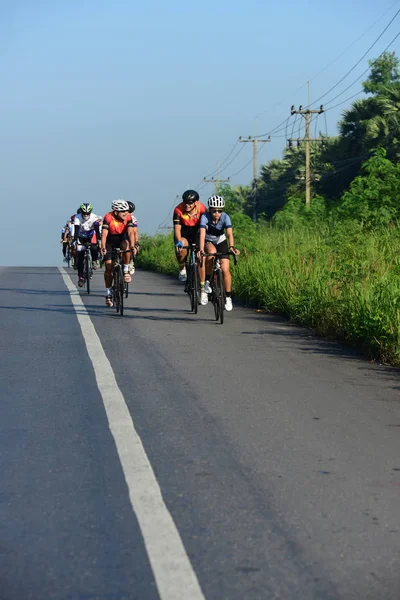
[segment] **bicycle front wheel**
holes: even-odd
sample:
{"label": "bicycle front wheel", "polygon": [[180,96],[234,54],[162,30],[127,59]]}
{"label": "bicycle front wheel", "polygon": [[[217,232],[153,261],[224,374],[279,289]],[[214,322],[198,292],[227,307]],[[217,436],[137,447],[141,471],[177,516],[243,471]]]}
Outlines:
{"label": "bicycle front wheel", "polygon": [[86,252],[85,256],[84,275],[85,279],[86,277],[86,281],[87,293],[90,294],[90,277],[91,273],[90,256],[88,252]]}
{"label": "bicycle front wheel", "polygon": [[197,269],[197,264],[195,264],[193,268],[192,284],[193,304],[194,308],[193,309],[195,314],[199,313],[198,312],[199,298],[198,299],[199,293],[199,281]]}
{"label": "bicycle front wheel", "polygon": [[124,281],[123,275],[120,271],[120,282],[119,287],[120,299],[119,312],[121,316],[123,316],[124,304],[125,286],[127,285]]}
{"label": "bicycle front wheel", "polygon": [[119,313],[120,305],[120,271],[119,267],[114,270],[113,283],[113,291],[114,305],[117,313]]}
{"label": "bicycle front wheel", "polygon": [[224,290],[222,272],[223,271],[219,270],[216,275],[216,304],[218,304],[218,318],[216,315],[216,321],[219,318],[221,325],[224,321]]}

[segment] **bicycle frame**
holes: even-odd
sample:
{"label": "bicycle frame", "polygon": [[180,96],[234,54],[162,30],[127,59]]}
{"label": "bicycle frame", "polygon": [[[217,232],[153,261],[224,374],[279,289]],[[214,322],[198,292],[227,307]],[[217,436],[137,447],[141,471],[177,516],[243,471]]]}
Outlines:
{"label": "bicycle frame", "polygon": [[90,294],[90,281],[93,275],[92,262],[91,247],[91,243],[85,243],[84,265],[83,270],[83,275],[86,281],[87,293]]}
{"label": "bicycle frame", "polygon": [[188,246],[183,246],[183,249],[189,249],[189,260],[187,264],[187,273],[188,271],[187,281],[185,287],[185,292],[188,293],[190,300],[191,311],[193,311],[196,315],[198,311],[198,297],[199,289],[198,266],[196,258],[197,248],[196,244],[194,242]]}
{"label": "bicycle frame", "polygon": [[[223,276],[220,259],[227,257],[227,254],[215,253],[203,253],[202,257],[210,256],[214,258],[213,265],[213,271],[212,271],[210,283],[212,291],[211,296],[211,301],[214,307],[215,320],[223,324],[224,320],[225,291],[224,286]],[[229,251],[228,255],[234,256],[234,264],[237,265],[237,257],[235,253]]]}
{"label": "bicycle frame", "polygon": [[113,248],[111,257],[113,266],[113,278],[112,287],[114,303],[116,310],[116,312],[123,316],[124,306],[124,296],[128,297],[128,292],[127,288],[128,284],[124,282],[123,264],[121,260],[123,254],[131,250],[122,250],[119,248]]}

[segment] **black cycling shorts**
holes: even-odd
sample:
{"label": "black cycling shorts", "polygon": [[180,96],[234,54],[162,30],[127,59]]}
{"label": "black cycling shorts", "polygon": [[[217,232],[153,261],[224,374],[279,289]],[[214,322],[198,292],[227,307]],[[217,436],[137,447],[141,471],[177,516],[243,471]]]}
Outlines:
{"label": "black cycling shorts", "polygon": [[205,244],[205,252],[207,252],[207,244],[208,244],[212,243],[216,249],[216,253],[221,253],[223,256],[220,258],[228,258],[229,260],[229,249],[227,239],[224,240],[218,244],[211,242],[206,241]]}
{"label": "black cycling shorts", "polygon": [[112,250],[115,248],[121,248],[121,244],[125,241],[130,241],[126,232],[122,234],[108,234],[106,242],[106,253],[104,259],[106,261],[110,261],[112,258]]}

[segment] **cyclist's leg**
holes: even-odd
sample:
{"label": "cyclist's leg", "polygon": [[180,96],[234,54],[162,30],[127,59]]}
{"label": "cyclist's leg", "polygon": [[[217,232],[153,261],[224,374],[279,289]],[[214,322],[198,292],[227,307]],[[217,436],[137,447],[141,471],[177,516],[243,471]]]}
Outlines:
{"label": "cyclist's leg", "polygon": [[[130,283],[131,281],[131,276],[129,270],[129,266],[131,258],[131,254],[130,251],[128,252],[124,252],[122,256],[124,279],[125,283]],[[121,250],[128,250],[129,248],[129,242],[124,236],[124,238],[121,242],[120,246]]]}
{"label": "cyclist's leg", "polygon": [[91,246],[92,266],[92,267],[94,270],[98,268],[99,266],[99,261],[98,263],[99,256],[99,252],[97,243],[94,243],[92,240]]}
{"label": "cyclist's leg", "polygon": [[[112,253],[113,247],[117,247],[119,242],[108,235],[107,239],[106,248],[106,253],[104,256],[104,266],[105,268],[104,273],[104,277],[106,292],[106,306],[113,306],[112,295],[113,266],[112,261]],[[116,238],[119,236],[115,236]]]}
{"label": "cyclist's leg", "polygon": [[[210,280],[212,272],[214,257],[206,257],[205,266],[205,290],[207,294],[211,293]],[[205,247],[205,253],[213,253],[217,252],[216,248],[214,244],[210,242],[206,242]]]}
{"label": "cyclist's leg", "polygon": [[221,259],[221,268],[223,276],[223,280],[225,292],[225,309],[231,312],[232,308],[231,289],[231,275],[230,271],[229,250],[226,239],[217,246],[218,252],[227,255]]}
{"label": "cyclist's leg", "polygon": [[[179,249],[175,247],[175,253],[179,268],[178,279],[183,282],[187,280],[186,262],[187,264],[188,250],[186,249]],[[188,239],[185,237],[181,237],[181,239],[183,246],[188,246]]]}
{"label": "cyclist's leg", "polygon": [[83,276],[84,266],[85,246],[81,244],[83,243],[81,239],[79,239],[76,248],[76,265],[78,273],[78,284],[81,288],[84,284],[84,278]]}

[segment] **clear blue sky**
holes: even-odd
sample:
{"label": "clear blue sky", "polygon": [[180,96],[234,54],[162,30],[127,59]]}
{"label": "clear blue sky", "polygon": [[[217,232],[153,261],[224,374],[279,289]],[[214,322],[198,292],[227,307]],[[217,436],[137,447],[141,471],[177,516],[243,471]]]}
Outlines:
{"label": "clear blue sky", "polygon": [[[106,214],[113,198],[126,198],[136,203],[140,230],[153,235],[161,223],[167,224],[176,195],[199,184],[203,177],[212,173],[234,145],[238,137],[264,133],[278,126],[289,114],[291,105],[307,104],[307,80],[311,80],[311,99],[323,95],[358,61],[400,7],[400,2],[363,0],[325,2],[313,0],[286,0],[277,3],[264,0],[205,0],[201,2],[148,0],[144,2],[129,0],[4,0],[0,3],[1,145],[1,201],[3,216],[0,234],[0,264],[21,265],[60,264],[59,232],[62,225],[83,201],[92,202],[97,213]],[[376,58],[399,31],[400,15],[359,66],[321,102],[326,102],[350,84],[368,67],[367,58]],[[259,164],[281,155],[285,138],[275,137],[259,153]],[[252,158],[252,146],[244,143],[239,157],[219,176],[230,177]],[[327,112],[328,134],[335,134],[337,120],[351,101]],[[233,184],[248,184],[252,177],[252,164],[231,179]],[[361,80],[332,105],[361,90]],[[35,232],[19,243],[23,223]],[[213,190],[212,184],[200,187],[203,201]],[[390,48],[398,52],[400,38]],[[326,130],[323,118],[318,129]]]}

